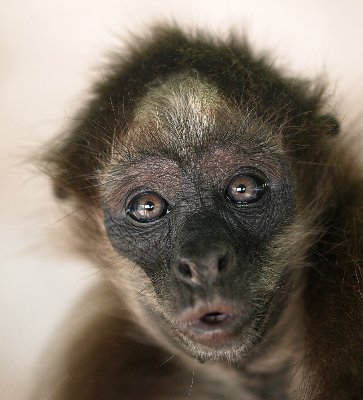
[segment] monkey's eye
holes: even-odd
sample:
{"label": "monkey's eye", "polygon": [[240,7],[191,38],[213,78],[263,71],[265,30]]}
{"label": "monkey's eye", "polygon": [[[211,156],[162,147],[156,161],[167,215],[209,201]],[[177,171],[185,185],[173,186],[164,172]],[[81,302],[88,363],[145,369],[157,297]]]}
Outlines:
{"label": "monkey's eye", "polygon": [[262,196],[264,192],[266,187],[266,183],[259,178],[251,175],[238,175],[233,178],[228,185],[226,191],[226,196],[233,202],[241,204],[253,202],[257,200]]}
{"label": "monkey's eye", "polygon": [[127,212],[132,218],[139,222],[146,223],[154,221],[162,217],[167,213],[168,209],[168,204],[161,196],[156,193],[152,192],[148,192],[137,195],[128,202]]}

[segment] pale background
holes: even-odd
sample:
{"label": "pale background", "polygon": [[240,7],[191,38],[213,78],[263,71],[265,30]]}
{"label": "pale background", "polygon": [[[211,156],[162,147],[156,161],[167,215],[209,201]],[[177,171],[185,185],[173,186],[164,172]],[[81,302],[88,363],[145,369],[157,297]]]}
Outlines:
{"label": "pale background", "polygon": [[[92,77],[102,75],[103,55],[126,38],[129,31],[138,32],[155,19],[172,18],[182,23],[207,28],[223,36],[230,28],[246,32],[257,48],[272,50],[276,63],[306,76],[327,76],[331,84],[331,105],[343,119],[343,128],[353,121],[355,128],[354,144],[358,144],[363,120],[363,0],[253,0],[193,1],[63,0],[0,0],[0,250],[0,400],[24,400],[36,363],[51,333],[55,331],[77,295],[96,279],[97,275],[91,268],[63,250],[59,243],[59,231],[67,238],[67,218],[59,220],[47,181],[27,161],[28,156],[43,143],[62,130],[80,104]],[[53,232],[58,232],[57,240]]]}

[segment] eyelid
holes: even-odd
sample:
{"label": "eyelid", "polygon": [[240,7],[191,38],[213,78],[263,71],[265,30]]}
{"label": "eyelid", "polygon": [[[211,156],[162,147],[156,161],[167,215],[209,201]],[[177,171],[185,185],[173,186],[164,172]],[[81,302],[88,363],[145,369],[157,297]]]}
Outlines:
{"label": "eyelid", "polygon": [[228,185],[234,178],[238,176],[245,175],[255,177],[264,182],[267,184],[270,184],[270,180],[268,176],[261,170],[255,167],[251,166],[244,166],[246,167],[241,167],[235,170],[226,180],[226,184]]}
{"label": "eyelid", "polygon": [[164,194],[161,190],[158,190],[154,188],[144,187],[137,187],[128,192],[124,199],[123,204],[124,202],[124,208],[128,209],[127,208],[127,207],[131,200],[138,196],[145,194],[155,194],[159,196],[165,200],[171,208],[174,204],[169,197]]}

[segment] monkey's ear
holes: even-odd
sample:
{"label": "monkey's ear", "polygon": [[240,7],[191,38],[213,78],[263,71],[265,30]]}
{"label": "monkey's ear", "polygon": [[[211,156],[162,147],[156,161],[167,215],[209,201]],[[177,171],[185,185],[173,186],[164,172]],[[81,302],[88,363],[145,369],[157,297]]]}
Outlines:
{"label": "monkey's ear", "polygon": [[74,129],[51,141],[46,147],[38,159],[38,164],[43,172],[51,179],[53,186],[53,193],[59,199],[63,200],[69,198],[80,200],[84,204],[91,203],[94,199],[99,199],[99,192],[98,171],[102,164],[103,156],[110,147],[102,132],[94,132],[83,120]]}
{"label": "monkey's ear", "polygon": [[56,197],[61,200],[67,199],[69,195],[66,189],[65,189],[56,182],[53,182],[53,192]]}
{"label": "monkey's ear", "polygon": [[325,114],[318,117],[318,122],[324,126],[326,131],[328,135],[333,136],[335,136],[339,134],[340,130],[340,124],[339,122],[333,115],[329,114]]}

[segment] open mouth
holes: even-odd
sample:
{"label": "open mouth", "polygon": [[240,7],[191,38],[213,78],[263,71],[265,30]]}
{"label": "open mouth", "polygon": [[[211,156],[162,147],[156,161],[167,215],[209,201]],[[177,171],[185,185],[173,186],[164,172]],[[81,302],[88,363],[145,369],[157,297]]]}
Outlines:
{"label": "open mouth", "polygon": [[201,322],[210,325],[218,325],[222,323],[227,319],[228,319],[229,315],[225,313],[216,312],[212,312],[204,315],[200,319]]}
{"label": "open mouth", "polygon": [[209,347],[218,348],[226,346],[232,342],[234,338],[238,333],[241,327],[247,321],[247,313],[232,304],[226,302],[218,301],[197,303],[194,307],[188,309],[182,312],[178,321],[178,325],[183,333],[195,342],[205,345]]}

